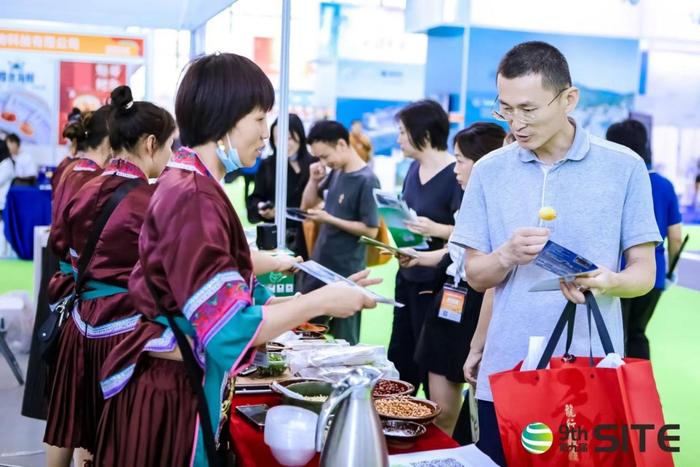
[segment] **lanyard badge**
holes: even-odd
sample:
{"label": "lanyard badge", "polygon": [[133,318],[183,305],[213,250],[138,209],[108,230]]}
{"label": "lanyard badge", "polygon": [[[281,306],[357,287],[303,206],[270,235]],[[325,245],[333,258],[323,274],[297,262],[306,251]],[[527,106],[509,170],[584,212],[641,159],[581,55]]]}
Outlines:
{"label": "lanyard badge", "polygon": [[455,322],[460,323],[462,318],[463,310],[467,294],[467,288],[456,287],[445,285],[443,288],[443,295],[438,313],[438,317]]}

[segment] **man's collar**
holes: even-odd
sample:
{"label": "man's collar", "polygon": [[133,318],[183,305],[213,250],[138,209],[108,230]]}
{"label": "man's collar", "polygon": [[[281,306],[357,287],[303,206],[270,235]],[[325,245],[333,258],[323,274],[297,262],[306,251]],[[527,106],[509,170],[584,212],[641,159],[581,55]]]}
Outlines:
{"label": "man's collar", "polygon": [[[574,131],[575,131],[573,143],[562,160],[580,161],[588,154],[590,147],[590,140],[588,131],[577,125],[574,119],[569,117],[569,120],[574,127]],[[518,146],[518,153],[519,157],[522,162],[541,162],[533,151]]]}

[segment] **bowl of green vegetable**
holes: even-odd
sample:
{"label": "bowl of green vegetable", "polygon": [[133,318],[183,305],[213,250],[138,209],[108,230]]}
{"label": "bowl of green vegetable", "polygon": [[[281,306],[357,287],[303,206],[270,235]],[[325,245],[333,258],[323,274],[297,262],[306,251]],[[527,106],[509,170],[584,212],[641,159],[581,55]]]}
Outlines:
{"label": "bowl of green vegetable", "polygon": [[282,375],[285,371],[287,367],[286,362],[284,358],[281,354],[272,352],[268,354],[268,366],[266,367],[259,366],[256,372],[256,376],[263,377],[273,377]]}

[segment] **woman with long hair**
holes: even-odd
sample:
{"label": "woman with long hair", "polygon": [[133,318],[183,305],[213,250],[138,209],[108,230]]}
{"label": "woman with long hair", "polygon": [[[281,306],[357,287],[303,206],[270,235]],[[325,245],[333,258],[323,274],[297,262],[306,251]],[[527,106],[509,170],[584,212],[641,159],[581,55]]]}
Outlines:
{"label": "woman with long hair", "polygon": [[[301,120],[296,114],[290,113],[289,118],[287,181],[287,207],[300,208],[304,189],[309,179],[310,165],[315,161],[308,151],[304,127]],[[276,209],[274,205],[276,192],[277,130],[277,118],[270,128],[270,145],[273,151],[271,155],[262,161],[255,178],[255,187],[253,193],[248,197],[247,204],[248,221],[252,223],[265,222],[274,222]],[[288,220],[286,246],[297,255],[307,259],[308,255],[304,239],[302,226],[300,222]]]}

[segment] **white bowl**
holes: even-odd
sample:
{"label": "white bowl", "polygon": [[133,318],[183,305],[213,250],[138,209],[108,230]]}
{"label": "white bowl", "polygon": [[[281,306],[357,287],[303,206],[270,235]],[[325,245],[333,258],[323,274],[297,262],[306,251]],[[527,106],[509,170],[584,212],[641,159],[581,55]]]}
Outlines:
{"label": "white bowl", "polygon": [[295,406],[280,405],[272,408],[267,413],[265,421],[264,440],[271,450],[276,460],[284,466],[303,466],[311,460],[315,453],[315,435],[318,416],[314,412]]}

